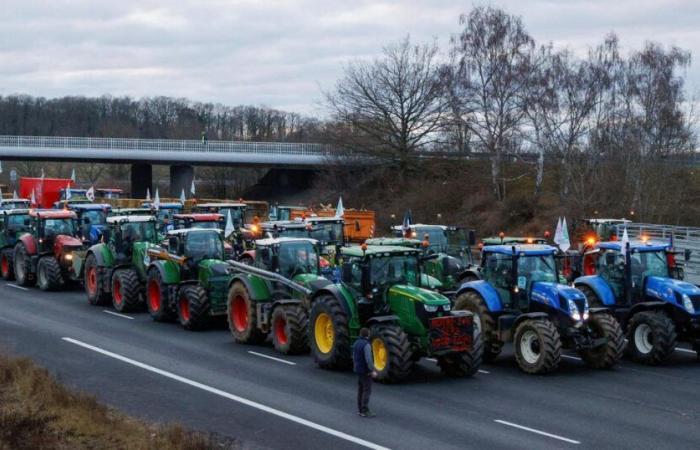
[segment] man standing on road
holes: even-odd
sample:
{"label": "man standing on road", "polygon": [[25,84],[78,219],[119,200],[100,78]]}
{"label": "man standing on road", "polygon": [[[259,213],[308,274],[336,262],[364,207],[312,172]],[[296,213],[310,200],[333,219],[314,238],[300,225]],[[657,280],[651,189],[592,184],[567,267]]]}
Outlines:
{"label": "man standing on road", "polygon": [[368,328],[363,328],[359,332],[360,336],[353,346],[353,359],[354,371],[358,376],[358,392],[357,396],[358,408],[358,414],[362,417],[373,417],[376,415],[370,411],[368,407],[372,385],[372,378],[378,376],[373,364],[372,349],[369,340],[370,332]]}

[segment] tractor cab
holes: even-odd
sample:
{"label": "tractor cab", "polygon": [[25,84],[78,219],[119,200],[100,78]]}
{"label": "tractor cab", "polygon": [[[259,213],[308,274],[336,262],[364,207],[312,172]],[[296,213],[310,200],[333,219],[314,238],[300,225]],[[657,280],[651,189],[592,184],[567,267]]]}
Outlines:
{"label": "tractor cab", "polygon": [[10,199],[6,200],[0,200],[0,210],[26,209],[28,209],[31,207],[30,200],[26,199]]}
{"label": "tractor cab", "polygon": [[306,208],[299,206],[297,206],[271,205],[269,212],[269,217],[270,221],[289,221],[293,220],[293,216],[292,212],[296,210],[305,210]]}
{"label": "tractor cab", "polygon": [[59,201],[56,203],[62,203],[66,201],[70,201],[83,200],[89,201],[87,198],[87,189],[70,188],[70,197],[68,193],[68,189],[62,187],[59,191]]}
{"label": "tractor cab", "polygon": [[131,215],[129,216],[111,216],[106,219],[107,226],[103,234],[103,240],[109,244],[116,253],[128,255],[132,252],[136,243],[159,244],[156,219],[150,215]]}
{"label": "tractor cab", "polygon": [[78,220],[78,231],[81,238],[91,244],[95,244],[99,241],[106,226],[108,216],[111,209],[111,205],[104,203],[99,204],[93,203],[68,203],[65,208],[76,213]]}
{"label": "tractor cab", "polygon": [[621,225],[625,225],[632,222],[626,219],[615,219],[591,218],[578,221],[582,226],[577,227],[576,232],[579,241],[585,246],[591,247],[595,242],[606,241],[615,241],[619,239],[617,235],[617,228]]}
{"label": "tractor cab", "polygon": [[318,241],[306,238],[271,238],[258,240],[255,242],[256,246],[254,266],[271,272],[275,272],[288,279],[293,279],[299,275],[308,274],[319,275],[320,271],[318,245]]}
{"label": "tractor cab", "polygon": [[322,245],[333,246],[342,246],[345,244],[344,231],[345,222],[342,218],[334,217],[323,217],[313,216],[306,219],[306,223],[311,225],[310,232],[310,237],[319,241]]}
{"label": "tractor cab", "polygon": [[245,221],[246,203],[203,203],[197,205],[193,210],[194,213],[209,213],[220,214],[224,217],[224,221],[228,220],[228,215],[230,212],[231,219],[235,229],[239,229],[243,227]]}
{"label": "tractor cab", "polygon": [[303,220],[299,219],[297,220],[292,220],[272,221],[263,223],[260,225],[263,235],[275,238],[283,237],[294,238],[310,238],[311,225],[306,223]]}
{"label": "tractor cab", "polygon": [[167,252],[182,258],[183,268],[188,273],[184,278],[196,278],[197,271],[199,266],[203,261],[210,260],[223,261],[225,257],[223,234],[220,230],[191,228],[170,231],[167,235]]}
{"label": "tractor cab", "polygon": [[123,194],[123,190],[114,188],[97,188],[95,191],[95,197],[103,199],[120,199]]}
{"label": "tractor cab", "polygon": [[30,210],[29,215],[29,221],[25,220],[26,225],[28,221],[28,232],[35,236],[38,244],[38,253],[53,253],[55,243],[63,242],[77,249],[82,247],[82,243],[78,240],[79,232],[77,225],[77,216],[74,211],[64,210],[52,210]]}
{"label": "tractor cab", "polygon": [[157,207],[151,202],[143,202],[141,207],[146,207],[151,209],[151,214],[154,214],[158,220],[160,231],[162,233],[166,233],[174,229],[173,220],[174,222],[174,215],[182,213],[183,204],[179,202],[163,202]]}
{"label": "tractor cab", "polygon": [[175,214],[173,217],[173,224],[176,229],[194,228],[201,229],[219,229],[223,230],[225,225],[225,219],[223,215],[216,213],[193,213],[191,214]]}
{"label": "tractor cab", "polygon": [[0,247],[13,246],[16,242],[18,235],[29,230],[30,217],[28,209],[9,209],[3,211],[0,223]]}
{"label": "tractor cab", "polygon": [[149,208],[114,208],[109,211],[109,216],[133,216],[131,215],[140,216],[153,216],[153,210]]}

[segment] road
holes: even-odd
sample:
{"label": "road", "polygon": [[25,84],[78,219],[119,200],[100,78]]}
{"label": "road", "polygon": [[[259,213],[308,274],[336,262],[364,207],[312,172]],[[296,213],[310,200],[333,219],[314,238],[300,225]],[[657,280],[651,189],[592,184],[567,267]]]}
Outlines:
{"label": "road", "polygon": [[432,361],[421,361],[412,377],[403,385],[375,385],[371,405],[378,417],[366,420],[355,415],[355,379],[351,373],[326,371],[317,368],[309,356],[281,357],[269,346],[236,345],[224,328],[201,332],[186,332],[176,324],[153,323],[146,313],[117,315],[110,308],[89,306],[82,291],[47,293],[0,282],[0,347],[30,357],[59,377],[66,384],[96,395],[99,400],[127,413],[153,421],[175,421],[193,429],[209,431],[239,439],[247,448],[302,448],[315,449],[372,448],[419,449],[452,448],[674,448],[700,448],[700,367],[693,352],[683,348],[675,353],[671,363],[663,367],[644,367],[625,360],[616,370],[590,371],[575,357],[566,357],[559,372],[545,376],[527,376],[517,369],[510,347],[495,363],[483,365],[481,372],[469,379],[445,379]]}

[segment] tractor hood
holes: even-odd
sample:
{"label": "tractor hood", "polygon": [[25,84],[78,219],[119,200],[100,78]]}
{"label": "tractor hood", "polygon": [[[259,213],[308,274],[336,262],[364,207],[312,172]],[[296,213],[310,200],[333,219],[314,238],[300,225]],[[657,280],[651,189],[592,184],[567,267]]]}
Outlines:
{"label": "tractor hood", "polygon": [[221,275],[229,276],[229,265],[224,261],[216,259],[205,259],[199,262],[200,274],[207,273],[212,276]]}
{"label": "tractor hood", "polygon": [[436,292],[430,290],[409,285],[394,285],[389,289],[388,294],[389,297],[402,297],[407,298],[413,301],[433,306],[450,305],[450,302],[448,298]]}
{"label": "tractor hood", "polygon": [[293,277],[292,281],[301,285],[313,291],[320,289],[332,283],[331,281],[324,277],[316,274],[300,274]]}
{"label": "tractor hood", "polygon": [[646,278],[645,292],[647,296],[676,304],[678,299],[683,295],[687,295],[691,297],[700,295],[700,288],[690,283],[683,281],[670,278],[651,276]]}
{"label": "tractor hood", "polygon": [[442,289],[443,285],[438,279],[425,273],[421,273],[420,285],[428,289],[435,290]]}
{"label": "tractor hood", "polygon": [[54,242],[54,247],[60,254],[60,250],[66,247],[71,248],[79,248],[83,246],[83,242],[79,239],[75,237],[68,235],[56,235]]}
{"label": "tractor hood", "polygon": [[568,300],[574,301],[579,309],[583,310],[586,302],[584,294],[577,289],[564,284],[552,282],[534,282],[532,286],[531,298],[536,301],[561,309],[568,311]]}

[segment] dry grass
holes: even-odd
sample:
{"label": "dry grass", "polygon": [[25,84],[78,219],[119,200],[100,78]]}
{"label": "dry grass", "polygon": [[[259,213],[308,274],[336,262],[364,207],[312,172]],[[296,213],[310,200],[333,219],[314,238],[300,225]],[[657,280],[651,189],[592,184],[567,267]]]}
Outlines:
{"label": "dry grass", "polygon": [[159,448],[190,450],[217,448],[233,448],[231,443],[215,442],[213,437],[188,431],[177,425],[155,425],[136,420],[98,403],[94,397],[72,391],[59,384],[46,370],[37,366],[29,360],[0,354],[0,449],[154,449]]}

